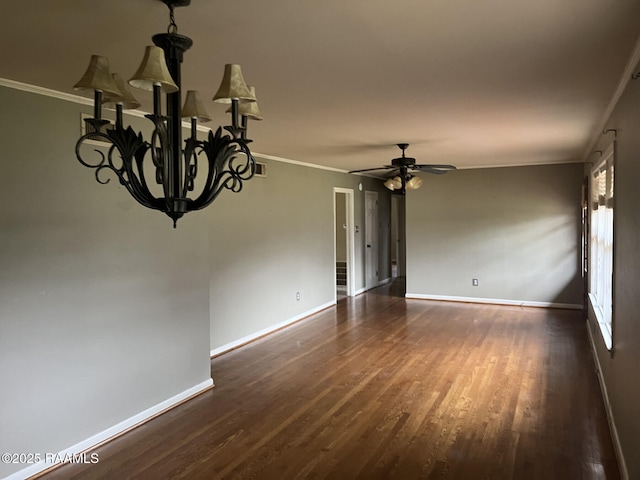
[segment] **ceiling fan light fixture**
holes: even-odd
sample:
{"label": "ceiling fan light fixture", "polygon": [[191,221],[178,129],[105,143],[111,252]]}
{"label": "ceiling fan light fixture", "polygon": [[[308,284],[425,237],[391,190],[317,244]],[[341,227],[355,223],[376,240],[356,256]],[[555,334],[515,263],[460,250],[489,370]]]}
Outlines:
{"label": "ceiling fan light fixture", "polygon": [[411,176],[411,178],[407,181],[406,185],[406,189],[411,190],[415,190],[419,189],[422,185],[423,184],[423,180],[419,177],[415,176]]}
{"label": "ceiling fan light fixture", "polygon": [[399,176],[395,176],[397,177],[390,178],[385,181],[384,184],[389,190],[393,191],[402,189],[402,178]]}
{"label": "ceiling fan light fixture", "polygon": [[396,189],[394,180],[393,178],[389,178],[384,182],[384,186],[388,189],[392,191],[393,191]]}

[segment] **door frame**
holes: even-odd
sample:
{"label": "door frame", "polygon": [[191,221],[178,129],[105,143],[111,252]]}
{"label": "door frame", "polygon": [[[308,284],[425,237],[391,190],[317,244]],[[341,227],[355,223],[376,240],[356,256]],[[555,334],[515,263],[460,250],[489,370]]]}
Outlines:
{"label": "door frame", "polygon": [[[336,194],[345,194],[346,218],[346,244],[347,266],[347,296],[355,296],[355,230],[354,225],[355,221],[354,206],[354,190],[340,187],[333,187],[333,206],[334,252],[333,259],[334,272],[337,258],[336,251],[336,242],[337,238],[336,225]],[[334,299],[337,301],[337,289],[334,289],[335,295]],[[336,280],[334,273],[334,285]]]}

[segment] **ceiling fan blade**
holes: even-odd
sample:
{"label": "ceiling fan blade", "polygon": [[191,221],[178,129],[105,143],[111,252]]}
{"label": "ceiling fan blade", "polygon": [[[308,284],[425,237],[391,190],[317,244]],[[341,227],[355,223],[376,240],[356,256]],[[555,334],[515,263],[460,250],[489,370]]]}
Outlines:
{"label": "ceiling fan blade", "polygon": [[449,170],[442,170],[425,165],[421,165],[423,166],[416,166],[413,168],[410,170],[417,171],[439,175],[445,174]]}
{"label": "ceiling fan blade", "polygon": [[426,167],[438,169],[443,170],[456,170],[456,167],[452,165],[442,164],[417,164],[413,166],[416,167]]}
{"label": "ceiling fan blade", "polygon": [[451,170],[456,170],[456,167],[452,165],[440,164],[418,164],[410,167],[413,170],[440,175],[444,174]]}
{"label": "ceiling fan blade", "polygon": [[387,178],[392,178],[396,176],[400,175],[400,169],[396,168],[392,169],[394,170],[390,170],[385,174]]}
{"label": "ceiling fan blade", "polygon": [[393,168],[393,166],[383,166],[381,167],[369,168],[365,169],[361,169],[349,171],[348,173],[357,173],[371,171],[381,170],[385,170],[391,168]]}

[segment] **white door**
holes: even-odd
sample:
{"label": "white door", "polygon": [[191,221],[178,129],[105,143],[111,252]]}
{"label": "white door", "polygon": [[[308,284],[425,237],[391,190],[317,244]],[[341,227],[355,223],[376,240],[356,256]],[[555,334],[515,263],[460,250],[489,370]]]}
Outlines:
{"label": "white door", "polygon": [[378,275],[378,192],[366,191],[365,194],[365,261],[366,283],[366,289],[370,289],[378,285]]}

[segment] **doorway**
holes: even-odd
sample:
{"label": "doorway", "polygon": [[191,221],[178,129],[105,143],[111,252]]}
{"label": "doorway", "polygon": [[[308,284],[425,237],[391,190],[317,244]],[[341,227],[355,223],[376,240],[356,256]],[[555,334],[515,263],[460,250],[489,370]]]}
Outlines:
{"label": "doorway", "polygon": [[365,283],[365,288],[368,290],[377,286],[379,281],[379,267],[378,248],[379,236],[378,213],[378,192],[370,191],[365,191]]}
{"label": "doorway", "polygon": [[405,277],[406,273],[406,240],[405,201],[406,197],[401,195],[391,195],[391,244],[392,278],[399,277]]}
{"label": "doorway", "polygon": [[335,298],[336,302],[341,298],[355,295],[355,255],[354,251],[355,247],[354,222],[354,193],[352,189],[334,187],[334,254],[335,276]]}

